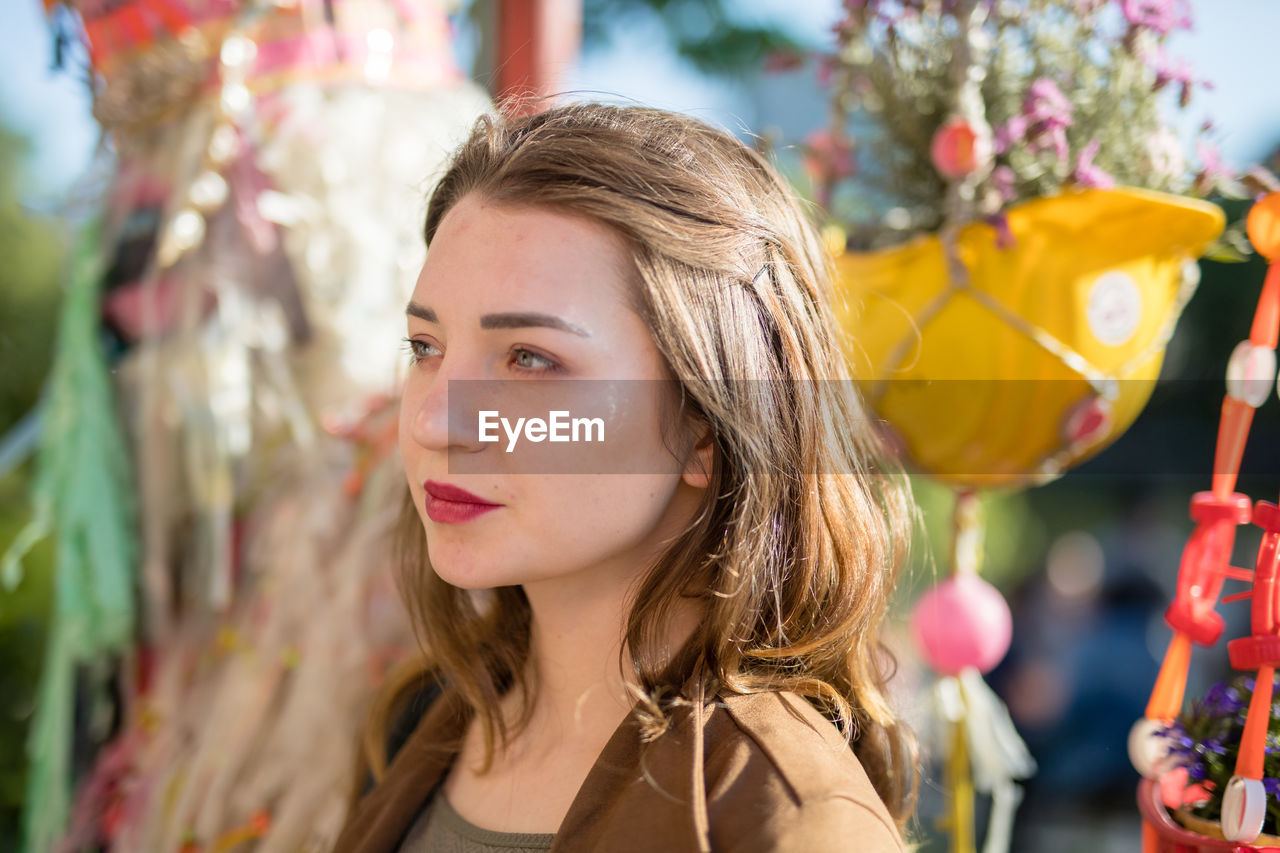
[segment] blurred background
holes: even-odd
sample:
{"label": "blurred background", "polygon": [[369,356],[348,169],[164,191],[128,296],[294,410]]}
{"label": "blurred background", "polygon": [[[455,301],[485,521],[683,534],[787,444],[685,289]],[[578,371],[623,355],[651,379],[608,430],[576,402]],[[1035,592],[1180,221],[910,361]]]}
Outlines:
{"label": "blurred background", "polygon": [[[1175,592],[1179,557],[1192,527],[1187,508],[1191,493],[1208,488],[1227,362],[1236,343],[1247,337],[1266,262],[1255,255],[1238,264],[1201,260],[1202,281],[1177,326],[1150,402],[1129,430],[1100,454],[1045,486],[983,498],[987,523],[982,574],[1008,598],[1014,619],[1010,652],[987,679],[1005,702],[1037,765],[1015,823],[1012,850],[1100,852],[1138,849],[1139,820],[1125,738],[1144,708],[1171,633],[1161,617]],[[31,520],[38,404],[48,379],[75,232],[100,188],[102,138],[82,60],[75,62],[76,45],[60,42],[39,0],[5,0],[0,43],[0,368],[0,547],[7,547]],[[805,140],[828,121],[831,102],[811,53],[830,50],[845,8],[834,0],[583,0],[580,51],[567,51],[558,90],[627,100],[690,113],[753,140],[764,139],[802,192],[813,193],[802,165]],[[1280,87],[1273,86],[1280,5],[1268,0],[1193,0],[1194,28],[1173,33],[1167,43],[1213,86],[1196,91],[1192,107],[1172,119],[1187,141],[1210,119],[1224,162],[1237,167],[1276,161],[1280,137]],[[0,597],[0,849],[17,849],[30,780],[26,748],[44,662],[55,572],[53,544],[44,539],[26,555],[20,583]],[[905,679],[898,698],[933,750],[922,787],[918,828],[926,850],[948,849],[936,825],[946,810],[927,687],[905,635],[912,602],[946,570],[952,500],[950,491],[920,476],[915,485],[929,531],[898,594],[894,620]],[[494,95],[495,7],[485,0],[448,5],[449,38],[463,73]],[[1256,499],[1275,500],[1280,490],[1280,406],[1273,397],[1257,412],[1237,488]],[[1195,651],[1187,691],[1193,697],[1230,672],[1224,646]],[[1222,605],[1227,638],[1248,633],[1248,601]],[[1232,565],[1251,566],[1260,541],[1257,527],[1239,531]],[[1226,200],[1228,220],[1240,217],[1249,202]],[[87,772],[92,755],[78,753],[78,771]]]}

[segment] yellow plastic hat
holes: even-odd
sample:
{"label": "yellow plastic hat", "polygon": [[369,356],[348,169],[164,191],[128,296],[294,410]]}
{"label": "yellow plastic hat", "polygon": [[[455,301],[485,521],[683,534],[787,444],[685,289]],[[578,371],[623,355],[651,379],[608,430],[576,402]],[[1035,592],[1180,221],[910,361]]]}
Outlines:
{"label": "yellow plastic hat", "polygon": [[972,224],[959,231],[955,240],[960,275],[950,276],[942,240],[934,234],[882,252],[844,254],[836,259],[841,296],[835,308],[848,340],[850,363],[876,413],[887,420],[910,463],[958,487],[1015,487],[1044,482],[1101,450],[1130,425],[1149,398],[1177,319],[1199,280],[1195,260],[1224,229],[1224,215],[1214,204],[1137,189],[1088,189],[1028,202],[1007,211],[1007,235],[988,224]]}

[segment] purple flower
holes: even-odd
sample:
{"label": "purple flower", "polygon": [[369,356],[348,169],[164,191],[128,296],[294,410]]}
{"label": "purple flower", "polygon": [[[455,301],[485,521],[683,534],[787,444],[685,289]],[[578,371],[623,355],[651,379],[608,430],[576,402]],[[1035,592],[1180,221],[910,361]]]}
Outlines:
{"label": "purple flower", "polygon": [[1241,711],[1245,708],[1245,703],[1241,698],[1239,691],[1227,681],[1220,681],[1211,686],[1206,692],[1201,704],[1205,711],[1216,716],[1220,716]]}
{"label": "purple flower", "polygon": [[1161,36],[1165,36],[1173,30],[1178,28],[1187,29],[1191,27],[1190,10],[1186,0],[1120,0],[1121,11],[1130,26],[1146,28]]}
{"label": "purple flower", "polygon": [[1219,706],[1223,704],[1226,698],[1227,687],[1226,682],[1220,681],[1211,686],[1204,696],[1203,703],[1207,708],[1216,710]]}
{"label": "purple flower", "polygon": [[[1223,171],[1220,153],[1216,146],[1199,139],[1196,143],[1196,150],[1201,162],[1203,170],[1216,173]],[[1247,689],[1252,690],[1254,686],[1253,680],[1247,680],[1246,685]]]}
{"label": "purple flower", "polygon": [[1021,141],[1025,138],[1027,130],[1027,119],[1021,115],[1015,115],[1004,125],[995,129],[995,147],[996,153],[1004,153],[1015,143]]}
{"label": "purple flower", "polygon": [[1177,83],[1184,87],[1188,87],[1194,83],[1191,66],[1187,60],[1180,58],[1175,61],[1168,61],[1157,69],[1156,90],[1172,82]]}
{"label": "purple flower", "polygon": [[1009,226],[1007,217],[1001,213],[986,218],[986,222],[994,228],[996,233],[996,247],[1002,250],[1009,249],[1016,245],[1016,240]]}
{"label": "purple flower", "polygon": [[[1233,176],[1233,171],[1222,162],[1220,153],[1215,145],[1200,138],[1196,143],[1196,150],[1201,163],[1201,170],[1196,176],[1194,188],[1202,194],[1209,192],[1222,180],[1230,180]],[[1247,690],[1252,691],[1254,687],[1254,679],[1248,679],[1244,682]]]}
{"label": "purple flower", "polygon": [[1262,780],[1267,796],[1274,797],[1280,796],[1280,779],[1270,777],[1266,777]]}
{"label": "purple flower", "polygon": [[1015,190],[1016,176],[1012,168],[1006,165],[1001,165],[994,168],[990,176],[992,185],[999,193],[1001,197],[1006,203],[1013,200],[1016,194]]}
{"label": "purple flower", "polygon": [[1098,140],[1092,140],[1084,148],[1078,156],[1074,174],[1075,181],[1084,186],[1102,189],[1112,189],[1115,185],[1114,178],[1093,163],[1093,159],[1098,153],[1100,146]]}
{"label": "purple flower", "polygon": [[1183,109],[1189,104],[1194,86],[1199,85],[1212,89],[1212,84],[1208,81],[1194,79],[1193,70],[1189,62],[1182,58],[1170,59],[1161,46],[1157,45],[1143,54],[1143,60],[1155,71],[1156,77],[1153,91],[1159,91],[1171,84],[1176,84],[1179,90],[1179,104]]}
{"label": "purple flower", "polygon": [[1047,140],[1048,146],[1053,148],[1055,155],[1059,161],[1067,161],[1069,154],[1069,146],[1064,126],[1051,126],[1041,137],[1036,146],[1038,150],[1046,147],[1044,141]]}
{"label": "purple flower", "polygon": [[1072,124],[1072,105],[1059,88],[1051,79],[1042,77],[1033,82],[1030,86],[1024,101],[1022,113],[1029,123],[1042,123],[1064,127]]}
{"label": "purple flower", "polygon": [[1059,161],[1066,161],[1070,155],[1065,129],[1072,125],[1072,105],[1051,79],[1042,77],[1034,81],[1027,90],[1020,115],[1011,118],[1008,123],[996,132],[997,151],[1002,152],[1021,139],[1025,139],[1030,150],[1034,152],[1052,149]]}

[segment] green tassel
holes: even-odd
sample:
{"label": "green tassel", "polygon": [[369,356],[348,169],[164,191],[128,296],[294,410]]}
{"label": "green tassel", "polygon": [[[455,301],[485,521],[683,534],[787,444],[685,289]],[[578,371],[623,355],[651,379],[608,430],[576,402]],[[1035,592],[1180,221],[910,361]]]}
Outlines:
{"label": "green tassel", "polygon": [[27,743],[28,770],[27,787],[28,798],[23,815],[23,849],[31,852],[53,850],[64,831],[70,808],[70,737],[73,725],[74,664],[64,638],[55,631],[48,644],[35,712]]}
{"label": "green tassel", "polygon": [[[136,560],[135,511],[126,444],[117,423],[110,375],[99,345],[99,309],[100,255],[98,227],[93,223],[78,238],[67,295],[61,312],[56,355],[42,425],[41,444],[33,493],[37,516],[0,561],[0,578],[7,584],[21,581],[21,556],[51,529],[55,540],[55,592],[49,639],[35,714],[27,743],[28,767],[27,804],[23,821],[23,849],[32,853],[50,850],[65,831],[72,791],[71,754],[76,664],[120,652],[132,642],[135,617],[134,583]],[[90,703],[107,701],[106,696],[88,696]]]}

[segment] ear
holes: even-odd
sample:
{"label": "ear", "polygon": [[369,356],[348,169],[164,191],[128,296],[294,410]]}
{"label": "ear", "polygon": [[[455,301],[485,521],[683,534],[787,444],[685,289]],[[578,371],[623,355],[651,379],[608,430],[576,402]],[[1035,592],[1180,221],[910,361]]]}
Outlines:
{"label": "ear", "polygon": [[682,479],[685,483],[695,488],[704,489],[709,487],[715,452],[715,446],[710,426],[703,424],[701,435],[686,461]]}

